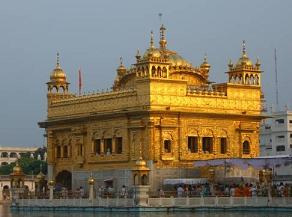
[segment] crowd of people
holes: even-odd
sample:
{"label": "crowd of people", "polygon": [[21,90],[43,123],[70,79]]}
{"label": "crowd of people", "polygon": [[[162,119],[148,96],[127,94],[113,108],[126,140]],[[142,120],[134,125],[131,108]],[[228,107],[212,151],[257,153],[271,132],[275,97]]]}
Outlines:
{"label": "crowd of people", "polygon": [[205,196],[203,197],[212,196],[226,196],[241,197],[264,196],[281,197],[285,197],[292,196],[292,185],[285,184],[281,183],[279,184],[269,185],[257,183],[252,183],[230,184],[217,183],[213,184],[205,183],[204,184],[184,185],[179,185],[175,186],[173,191],[164,191],[162,188],[158,190],[158,197],[167,197],[171,196],[182,197],[188,197]]}
{"label": "crowd of people", "polygon": [[[268,197],[292,197],[292,184],[284,184],[282,183],[270,185],[257,183],[246,183],[236,184],[216,183],[212,184],[208,183],[202,184],[196,184],[190,185],[184,184],[168,186],[168,188],[161,188],[156,192],[150,191],[150,197],[198,197],[221,196],[230,197],[228,196],[237,197],[253,197],[257,196]],[[96,198],[107,198],[105,197],[116,198],[118,197],[123,198],[131,198],[135,197],[135,192],[133,188],[129,188],[124,185],[120,189],[116,190],[110,186],[96,186],[94,189],[94,193]],[[81,186],[75,189],[70,191],[64,187],[59,186],[55,186],[54,192],[55,198],[88,198],[88,192]],[[44,191],[36,195],[34,192],[31,196],[29,193],[21,196],[24,198],[31,198],[35,197],[42,198],[49,198],[49,191]],[[3,194],[7,193],[3,191]]]}

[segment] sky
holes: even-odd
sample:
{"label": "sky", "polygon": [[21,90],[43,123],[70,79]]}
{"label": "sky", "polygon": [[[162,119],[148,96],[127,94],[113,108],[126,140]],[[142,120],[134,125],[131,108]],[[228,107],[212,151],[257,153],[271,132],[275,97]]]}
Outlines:
{"label": "sky", "polygon": [[68,77],[71,92],[77,92],[78,86],[78,67],[82,69],[83,88],[85,92],[110,88],[115,77],[121,55],[127,68],[135,62],[135,55],[138,47],[143,54],[149,43],[150,31],[153,29],[157,47],[158,43],[160,22],[158,14],[162,13],[162,21],[167,29],[166,35],[168,43],[168,48],[177,52],[196,66],[201,63],[206,52],[211,65],[210,80],[217,82],[223,82],[227,81],[226,71],[229,58],[235,63],[240,56],[242,40],[246,40],[246,46],[249,57],[255,62],[258,56],[262,64],[262,85],[268,108],[275,105],[275,76],[274,49],[277,49],[278,66],[279,100],[281,107],[288,106],[292,107],[292,71],[291,67],[292,53],[292,0],[286,0],[277,1],[271,0],[247,0],[243,1],[227,0],[216,1],[212,0],[149,0],[145,1],[129,0],[120,1],[106,0],[102,1],[90,0],[83,1],[77,0],[56,0],[42,1],[37,0],[13,1],[1,1],[0,14],[0,124],[0,146],[43,146],[45,142],[43,136],[44,130],[38,128],[37,122],[41,121],[46,119],[46,83],[56,63],[56,53],[60,51],[60,62]]}

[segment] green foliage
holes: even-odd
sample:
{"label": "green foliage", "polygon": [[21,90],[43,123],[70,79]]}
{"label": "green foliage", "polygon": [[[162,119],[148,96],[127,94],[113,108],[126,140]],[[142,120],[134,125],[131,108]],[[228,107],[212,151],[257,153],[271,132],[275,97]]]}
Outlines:
{"label": "green foliage", "polygon": [[12,172],[13,166],[13,164],[7,164],[9,165],[4,165],[0,166],[0,175],[8,175]]}
{"label": "green foliage", "polygon": [[[30,157],[30,153],[27,153],[21,154],[21,156],[18,162],[24,173],[24,174],[29,175],[36,175],[40,172],[40,168],[42,168],[42,173],[47,174],[47,162],[39,160],[36,159],[39,153],[43,158],[43,156],[46,150],[45,148],[39,148],[34,154],[34,158],[32,158]],[[0,166],[0,175],[8,175],[12,173],[13,168],[16,164],[17,163],[12,163],[8,165],[4,165]]]}

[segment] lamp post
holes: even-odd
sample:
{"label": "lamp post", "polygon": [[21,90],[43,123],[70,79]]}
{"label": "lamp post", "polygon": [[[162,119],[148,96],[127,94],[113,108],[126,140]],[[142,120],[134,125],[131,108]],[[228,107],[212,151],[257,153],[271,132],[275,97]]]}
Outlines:
{"label": "lamp post", "polygon": [[210,193],[212,196],[213,192],[213,187],[215,179],[215,171],[212,167],[210,169],[209,167],[208,173],[209,171],[209,176],[208,179],[209,177],[210,187]]}
{"label": "lamp post", "polygon": [[93,200],[94,198],[94,186],[95,180],[92,176],[92,173],[88,179],[89,189],[89,200]]}
{"label": "lamp post", "polygon": [[134,167],[132,170],[133,179],[134,183],[135,199],[135,202],[137,206],[146,206],[148,205],[149,191],[150,188],[149,183],[149,174],[150,170],[147,166],[145,161],[143,159],[141,155],[140,157],[136,162]]}
{"label": "lamp post", "polygon": [[48,183],[49,191],[49,200],[52,200],[53,198],[53,191],[55,183],[55,181],[54,180],[50,180]]}

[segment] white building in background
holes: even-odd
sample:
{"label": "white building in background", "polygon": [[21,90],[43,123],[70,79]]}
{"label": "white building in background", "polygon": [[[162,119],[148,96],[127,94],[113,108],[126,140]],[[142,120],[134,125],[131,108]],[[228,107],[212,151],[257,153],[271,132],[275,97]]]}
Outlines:
{"label": "white building in background", "polygon": [[[292,111],[287,110],[283,111],[273,112],[270,116],[271,118],[264,120],[261,126],[260,131],[260,156],[283,156],[292,155]],[[281,181],[286,182],[292,182],[292,165],[288,165],[274,168],[274,180],[281,182]]]}
{"label": "white building in background", "polygon": [[19,156],[20,158],[20,154],[23,153],[29,153],[27,152],[34,154],[36,150],[40,147],[14,147],[0,146],[0,165],[6,165],[16,161]]}
{"label": "white building in background", "polygon": [[292,111],[280,111],[278,112],[273,112],[270,118],[265,120],[261,126],[260,133],[260,146],[261,156],[265,156],[286,155],[292,155]]}

